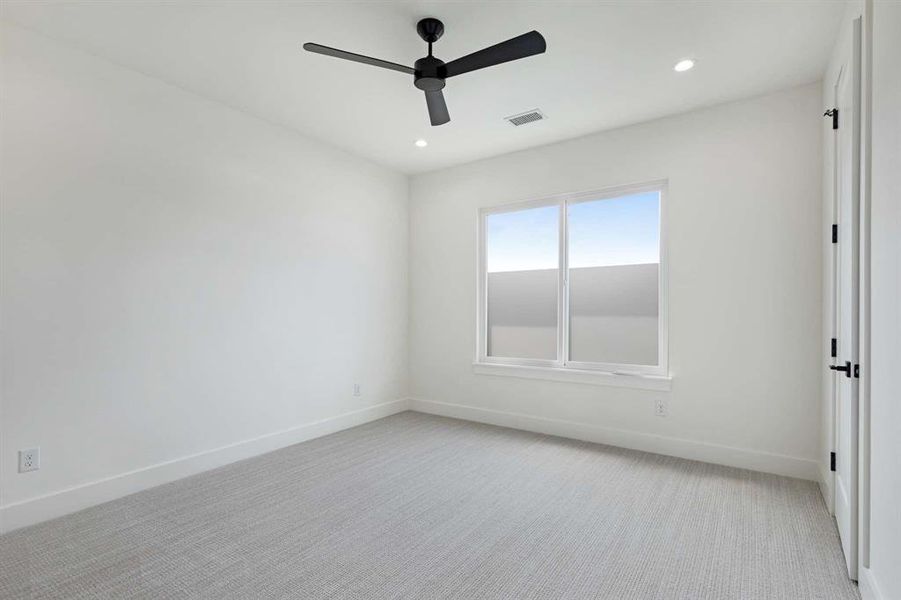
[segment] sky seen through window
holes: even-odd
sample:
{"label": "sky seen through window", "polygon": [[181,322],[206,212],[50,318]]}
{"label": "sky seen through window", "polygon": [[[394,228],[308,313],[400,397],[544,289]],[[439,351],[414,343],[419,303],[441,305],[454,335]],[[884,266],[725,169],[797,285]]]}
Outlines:
{"label": "sky seen through window", "polygon": [[[574,268],[659,263],[659,191],[651,191],[619,197],[570,204],[568,208],[569,267]],[[558,268],[558,206],[554,205],[511,212],[488,215],[486,223],[486,265],[488,273]]]}

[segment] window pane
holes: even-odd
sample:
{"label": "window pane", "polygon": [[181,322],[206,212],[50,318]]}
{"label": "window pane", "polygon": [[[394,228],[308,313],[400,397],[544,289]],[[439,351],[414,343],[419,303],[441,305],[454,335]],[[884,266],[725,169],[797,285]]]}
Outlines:
{"label": "window pane", "polygon": [[655,191],[607,199],[571,204],[568,208],[569,295],[570,311],[569,361],[643,365],[658,365],[659,214],[661,194]]}
{"label": "window pane", "polygon": [[559,208],[555,205],[532,209],[488,215],[486,219],[487,321],[487,355],[497,357],[556,359],[557,345],[559,218]]}

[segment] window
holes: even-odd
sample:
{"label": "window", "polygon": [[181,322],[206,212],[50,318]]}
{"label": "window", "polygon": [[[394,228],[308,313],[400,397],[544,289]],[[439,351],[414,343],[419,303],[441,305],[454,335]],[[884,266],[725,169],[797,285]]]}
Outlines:
{"label": "window", "polygon": [[662,250],[661,211],[664,199],[665,183],[658,183],[577,194],[481,210],[480,219],[479,325],[477,363],[653,376],[667,376],[665,292],[665,267]]}

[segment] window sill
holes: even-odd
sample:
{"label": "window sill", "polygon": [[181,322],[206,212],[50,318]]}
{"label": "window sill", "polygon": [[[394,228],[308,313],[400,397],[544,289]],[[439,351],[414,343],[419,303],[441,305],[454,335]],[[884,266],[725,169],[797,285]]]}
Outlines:
{"label": "window sill", "polygon": [[525,366],[489,363],[473,362],[473,370],[476,374],[514,377],[596,385],[633,388],[657,391],[671,391],[672,376],[654,376],[639,374],[614,373],[602,371],[581,370],[565,368]]}

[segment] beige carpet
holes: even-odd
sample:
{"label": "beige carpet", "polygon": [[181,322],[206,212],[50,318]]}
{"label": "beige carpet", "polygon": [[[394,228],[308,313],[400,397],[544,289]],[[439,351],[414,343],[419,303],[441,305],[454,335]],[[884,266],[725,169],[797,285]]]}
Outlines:
{"label": "beige carpet", "polygon": [[846,577],[835,529],[814,483],[408,412],[117,500],[82,512],[0,537],[0,598],[381,598],[542,599],[575,598],[632,599],[858,599],[856,588]]}

